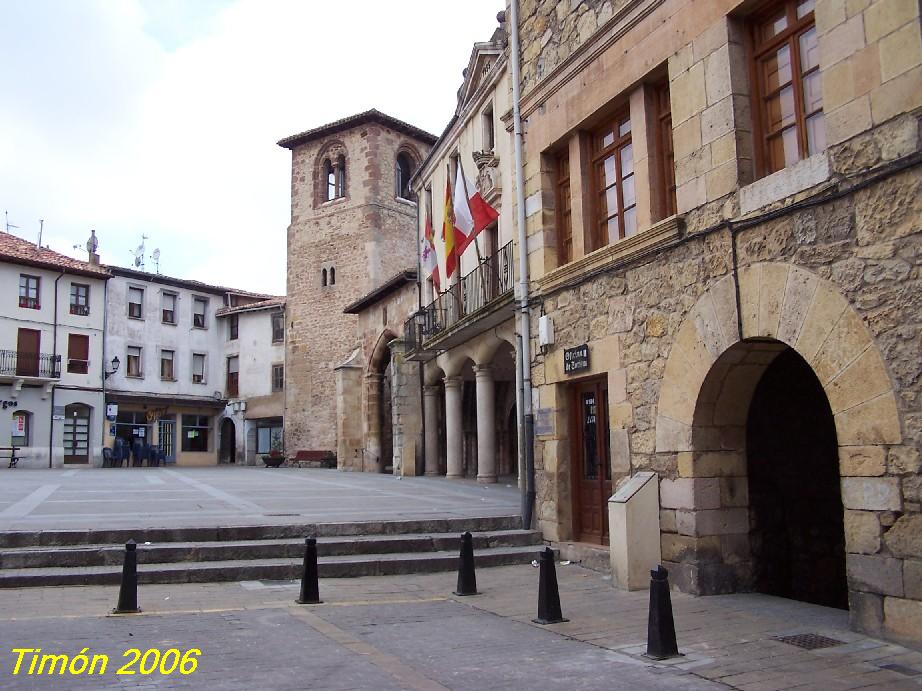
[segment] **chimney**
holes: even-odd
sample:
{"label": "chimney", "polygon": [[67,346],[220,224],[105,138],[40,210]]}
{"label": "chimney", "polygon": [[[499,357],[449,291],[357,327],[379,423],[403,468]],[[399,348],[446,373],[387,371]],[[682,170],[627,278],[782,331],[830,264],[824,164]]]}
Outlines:
{"label": "chimney", "polygon": [[95,229],[91,229],[91,236],[88,240],[86,246],[89,258],[88,260],[91,265],[96,266],[100,266],[100,257],[96,251],[98,248],[98,241],[95,235]]}

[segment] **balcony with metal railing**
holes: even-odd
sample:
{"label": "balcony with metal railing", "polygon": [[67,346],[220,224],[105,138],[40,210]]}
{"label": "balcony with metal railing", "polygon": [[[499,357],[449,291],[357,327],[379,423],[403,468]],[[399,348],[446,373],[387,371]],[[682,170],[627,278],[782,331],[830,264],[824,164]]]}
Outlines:
{"label": "balcony with metal railing", "polygon": [[405,339],[408,349],[408,359],[425,361],[433,358],[437,352],[450,348],[474,336],[498,325],[510,317],[514,309],[513,302],[514,271],[513,260],[513,243],[509,242],[493,255],[482,260],[480,264],[405,322]]}
{"label": "balcony with metal railing", "polygon": [[23,352],[11,350],[0,350],[0,377],[7,379],[21,379],[25,378],[42,379],[59,379],[61,375],[61,356],[44,353]]}

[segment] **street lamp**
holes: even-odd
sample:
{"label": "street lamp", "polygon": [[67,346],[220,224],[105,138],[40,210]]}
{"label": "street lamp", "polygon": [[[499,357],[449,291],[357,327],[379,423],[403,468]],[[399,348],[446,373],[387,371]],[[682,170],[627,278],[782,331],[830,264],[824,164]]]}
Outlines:
{"label": "street lamp", "polygon": [[116,355],[111,362],[111,367],[112,367],[111,371],[104,371],[104,378],[107,379],[112,375],[118,371],[120,364],[120,359]]}

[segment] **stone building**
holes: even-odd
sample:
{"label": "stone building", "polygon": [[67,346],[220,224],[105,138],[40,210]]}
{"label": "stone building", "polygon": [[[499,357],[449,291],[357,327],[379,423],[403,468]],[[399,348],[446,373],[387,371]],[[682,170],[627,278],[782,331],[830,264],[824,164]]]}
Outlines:
{"label": "stone building", "polygon": [[[608,516],[608,498],[624,479],[646,470],[659,476],[659,505],[647,519],[658,523],[659,555],[679,588],[698,595],[750,590],[848,608],[855,628],[897,639],[922,641],[922,400],[919,389],[922,372],[922,184],[919,110],[922,105],[922,44],[916,0],[778,0],[766,3],[680,0],[587,0],[576,4],[525,0],[521,3],[522,115],[526,122],[525,191],[534,335],[540,314],[554,324],[554,343],[533,346],[532,376],[537,392],[538,521],[549,539],[630,546],[633,536]],[[582,346],[589,354],[586,368],[565,368],[565,350]]]}
{"label": "stone building", "polygon": [[[300,450],[337,450],[337,416],[335,368],[348,360],[363,368],[382,364],[367,358],[356,364],[351,358],[357,348],[362,351],[357,315],[344,313],[344,309],[414,265],[417,251],[414,235],[418,207],[409,190],[408,181],[436,138],[424,131],[373,109],[279,141],[279,145],[292,151],[291,222],[288,231],[287,321],[286,338],[285,449],[291,455]],[[363,438],[360,446],[356,437],[350,439],[348,453],[340,453],[342,468],[355,468],[355,454],[363,457],[359,467],[381,469],[394,466],[393,460],[381,457],[380,442]],[[386,319],[378,335],[389,331]],[[368,394],[361,410],[368,411]],[[363,415],[358,409],[349,414]]]}
{"label": "stone building", "polygon": [[464,251],[452,276],[436,290],[431,277],[421,276],[424,305],[419,316],[407,323],[409,358],[424,362],[425,470],[427,475],[444,474],[450,477],[474,477],[485,483],[496,482],[498,477],[512,478],[518,475],[518,429],[514,316],[513,207],[512,143],[499,118],[511,108],[511,87],[506,50],[506,33],[501,13],[500,24],[489,41],[474,44],[453,117],[414,178],[413,186],[423,205],[417,228],[418,238],[424,238],[427,217],[432,226],[439,263],[439,276],[447,276],[445,246],[441,230],[445,212],[447,187],[454,193],[459,167],[486,202],[500,214]]}

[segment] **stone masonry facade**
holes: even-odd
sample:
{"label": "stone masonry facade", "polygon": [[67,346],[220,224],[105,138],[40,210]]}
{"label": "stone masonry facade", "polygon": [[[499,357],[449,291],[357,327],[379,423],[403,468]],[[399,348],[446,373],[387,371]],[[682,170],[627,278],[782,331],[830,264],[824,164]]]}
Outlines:
{"label": "stone masonry facade", "polygon": [[[536,515],[547,539],[573,540],[573,481],[568,433],[571,378],[563,373],[563,348],[589,343],[592,375],[606,376],[613,484],[641,470],[659,474],[661,556],[680,588],[704,595],[752,588],[751,510],[747,489],[746,413],[759,380],[780,352],[792,349],[812,368],[828,401],[837,436],[849,607],[855,628],[900,640],[922,640],[922,403],[922,135],[922,41],[918,3],[913,0],[817,0],[814,9],[827,136],[825,150],[769,175],[760,175],[755,155],[746,3],[679,0],[553,3],[524,1],[521,5],[524,95],[521,107],[527,122],[525,185],[529,262],[534,295],[532,333],[536,335],[538,314],[547,314],[555,326],[555,344],[543,352],[534,340],[532,370],[539,412],[550,417],[534,447],[538,484]],[[590,226],[591,205],[573,169],[585,164],[577,136],[621,104],[630,104],[636,159],[648,144],[644,84],[666,79],[670,93],[677,215],[659,219],[653,209],[652,170],[638,172],[638,233],[593,252],[582,251],[581,230]],[[570,263],[558,262],[554,160],[569,149],[574,255]]]}

